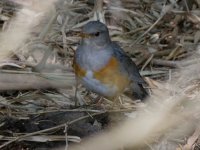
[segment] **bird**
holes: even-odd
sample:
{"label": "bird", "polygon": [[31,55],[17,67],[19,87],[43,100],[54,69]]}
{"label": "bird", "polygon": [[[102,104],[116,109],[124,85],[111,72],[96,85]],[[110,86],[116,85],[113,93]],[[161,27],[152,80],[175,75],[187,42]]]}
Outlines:
{"label": "bird", "polygon": [[75,51],[74,58],[72,66],[74,70],[76,76],[78,80],[86,89],[106,98],[110,99],[114,99],[118,97],[128,88],[130,88],[135,99],[140,99],[141,101],[145,100],[148,95],[148,93],[142,85],[146,84],[144,80],[140,74],[138,69],[136,65],[132,60],[126,53],[117,43],[112,41],[110,37],[108,28],[105,24],[99,21],[91,21],[83,26],[82,30],[79,34],[82,38],[79,45]]}

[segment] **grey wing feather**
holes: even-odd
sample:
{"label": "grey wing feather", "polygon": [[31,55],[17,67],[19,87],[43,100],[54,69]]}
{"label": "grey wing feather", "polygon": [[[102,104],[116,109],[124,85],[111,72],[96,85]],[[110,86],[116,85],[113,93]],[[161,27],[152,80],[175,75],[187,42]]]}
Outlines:
{"label": "grey wing feather", "polygon": [[113,42],[112,43],[112,48],[114,48],[114,53],[115,57],[116,57],[120,60],[122,69],[124,71],[127,73],[131,80],[137,83],[141,84],[145,83],[145,82],[141,76],[138,69],[137,68],[136,64],[132,61],[130,57],[125,53],[117,43]]}

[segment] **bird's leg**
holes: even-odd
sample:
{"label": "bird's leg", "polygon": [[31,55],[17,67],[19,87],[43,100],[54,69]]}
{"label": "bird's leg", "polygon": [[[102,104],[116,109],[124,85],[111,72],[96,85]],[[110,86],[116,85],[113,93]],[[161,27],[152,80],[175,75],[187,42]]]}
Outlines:
{"label": "bird's leg", "polygon": [[75,101],[75,106],[78,106],[78,98],[77,97],[78,85],[77,76],[76,78],[75,91],[74,99]]}
{"label": "bird's leg", "polygon": [[75,87],[75,93],[74,97],[75,103],[75,107],[80,106],[78,105],[83,105],[84,101],[83,103],[83,99],[82,102],[80,99],[82,99],[78,94],[78,90],[79,80],[77,76],[75,78],[76,82]]}
{"label": "bird's leg", "polygon": [[123,101],[121,96],[118,96],[118,98],[121,106],[122,104],[123,106],[123,102],[121,101]]}
{"label": "bird's leg", "polygon": [[82,96],[79,94],[78,90],[79,86],[78,88],[79,84],[79,81],[77,77],[74,79],[76,79],[75,90],[74,100],[75,102],[75,107],[80,106],[86,105],[85,104],[85,102]]}

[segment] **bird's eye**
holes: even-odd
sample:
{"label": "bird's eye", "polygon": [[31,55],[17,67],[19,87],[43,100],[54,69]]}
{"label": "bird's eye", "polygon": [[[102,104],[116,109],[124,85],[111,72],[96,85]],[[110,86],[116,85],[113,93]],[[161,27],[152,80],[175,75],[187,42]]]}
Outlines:
{"label": "bird's eye", "polygon": [[97,37],[98,35],[99,37],[100,32],[96,32],[94,35]]}

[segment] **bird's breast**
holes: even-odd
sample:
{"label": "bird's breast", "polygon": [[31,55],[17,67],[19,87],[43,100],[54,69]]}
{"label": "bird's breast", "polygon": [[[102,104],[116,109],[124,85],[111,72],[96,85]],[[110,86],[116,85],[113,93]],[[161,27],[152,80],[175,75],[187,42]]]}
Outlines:
{"label": "bird's breast", "polygon": [[111,57],[111,58],[107,64],[102,68],[94,73],[94,78],[98,80],[102,83],[106,85],[109,85],[117,87],[117,91],[119,92],[124,90],[130,82],[128,76],[122,72],[121,71],[119,62],[115,57]]}
{"label": "bird's breast", "polygon": [[76,75],[80,78],[85,87],[92,91],[107,97],[114,97],[118,95],[122,92],[123,92],[126,87],[128,86],[130,81],[129,80],[127,76],[127,75],[122,72],[121,73],[119,61],[114,57],[110,57],[109,61],[103,66],[97,70],[92,70],[91,68],[85,69],[81,68],[80,65],[76,64],[74,68],[75,70]]}

